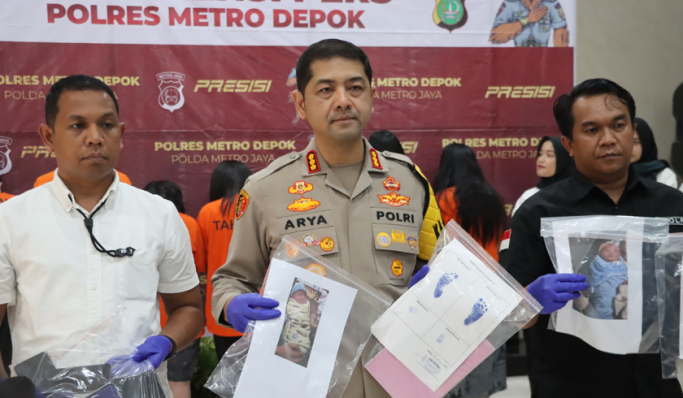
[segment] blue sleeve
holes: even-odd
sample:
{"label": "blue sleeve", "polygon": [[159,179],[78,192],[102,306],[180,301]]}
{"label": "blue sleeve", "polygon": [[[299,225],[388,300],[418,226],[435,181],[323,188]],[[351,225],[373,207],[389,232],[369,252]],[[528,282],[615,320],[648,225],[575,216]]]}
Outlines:
{"label": "blue sleeve", "polygon": [[566,28],[567,26],[566,17],[560,3],[556,1],[555,3],[548,5],[548,10],[549,16],[551,23],[551,27],[554,29]]}
{"label": "blue sleeve", "polygon": [[494,28],[503,24],[514,22],[512,18],[513,12],[512,7],[507,1],[503,1],[499,9],[496,17],[494,20],[493,26]]}

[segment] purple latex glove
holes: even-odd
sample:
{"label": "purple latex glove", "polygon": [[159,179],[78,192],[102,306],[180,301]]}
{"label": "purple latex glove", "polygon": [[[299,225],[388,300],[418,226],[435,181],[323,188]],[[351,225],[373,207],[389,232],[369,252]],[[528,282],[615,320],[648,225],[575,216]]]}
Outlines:
{"label": "purple latex glove", "polygon": [[419,281],[423,279],[429,271],[429,266],[425,265],[414,275],[413,275],[410,281],[409,285],[409,289],[419,282]]}
{"label": "purple latex glove", "polygon": [[151,362],[146,360],[138,361],[134,360],[132,356],[128,355],[121,355],[110,359],[105,363],[111,366],[111,378],[113,379],[137,376],[141,375],[150,370],[155,370]]}
{"label": "purple latex glove", "polygon": [[265,298],[256,293],[249,293],[236,296],[231,299],[225,311],[226,318],[236,331],[244,333],[250,320],[267,320],[276,318],[281,316],[281,311],[274,309],[280,305],[276,300]]}
{"label": "purple latex glove", "polygon": [[145,359],[149,360],[155,369],[159,367],[172,350],[172,344],[169,339],[164,336],[159,335],[155,336],[152,336],[146,339],[144,343],[137,347],[137,351],[133,356],[133,360],[137,362],[145,361]]}
{"label": "purple latex glove", "polygon": [[568,301],[581,297],[579,292],[588,288],[588,284],[585,282],[586,276],[578,274],[548,274],[540,277],[530,284],[526,289],[543,307],[540,314],[550,314],[561,309],[566,305]]}

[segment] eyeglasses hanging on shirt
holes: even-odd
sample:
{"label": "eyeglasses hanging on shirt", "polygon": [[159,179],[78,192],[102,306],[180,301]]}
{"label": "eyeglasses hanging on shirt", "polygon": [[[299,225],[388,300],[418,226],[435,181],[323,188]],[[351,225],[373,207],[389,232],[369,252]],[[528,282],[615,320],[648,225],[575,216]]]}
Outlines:
{"label": "eyeglasses hanging on shirt", "polygon": [[90,236],[92,242],[96,250],[100,252],[108,255],[115,258],[119,258],[128,256],[132,257],[136,249],[129,247],[123,249],[109,250],[105,249],[101,243],[94,237],[93,230],[94,222],[92,218],[105,204],[106,199],[100,206],[91,213],[88,218],[80,209],[76,209],[84,218],[84,223],[87,230]]}

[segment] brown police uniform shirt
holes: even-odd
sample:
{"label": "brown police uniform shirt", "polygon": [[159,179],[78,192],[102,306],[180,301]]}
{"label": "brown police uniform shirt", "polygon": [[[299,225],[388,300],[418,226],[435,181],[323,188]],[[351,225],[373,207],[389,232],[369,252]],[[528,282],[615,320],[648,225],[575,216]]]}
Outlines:
{"label": "brown police uniform shirt", "polygon": [[[248,179],[237,204],[234,232],[226,264],[216,271],[212,279],[214,290],[212,298],[214,318],[224,323],[221,313],[227,300],[235,295],[259,291],[272,255],[286,234],[308,246],[316,253],[333,262],[345,270],[395,299],[406,290],[414,269],[419,248],[418,240],[429,198],[428,182],[416,172],[408,157],[388,152],[379,153],[365,140],[365,158],[353,192],[349,192],[318,151],[313,140],[303,152],[285,155]],[[366,372],[357,369],[343,397],[383,397],[388,396]]]}

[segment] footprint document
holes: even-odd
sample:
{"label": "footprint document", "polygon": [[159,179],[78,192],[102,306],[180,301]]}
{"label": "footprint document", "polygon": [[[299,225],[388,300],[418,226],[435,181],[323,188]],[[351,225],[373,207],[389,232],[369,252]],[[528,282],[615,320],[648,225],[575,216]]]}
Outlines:
{"label": "footprint document", "polygon": [[456,239],[448,244],[432,262],[427,276],[397,300],[372,327],[372,332],[393,355],[434,392],[441,386],[522,300],[521,296],[482,261]]}

